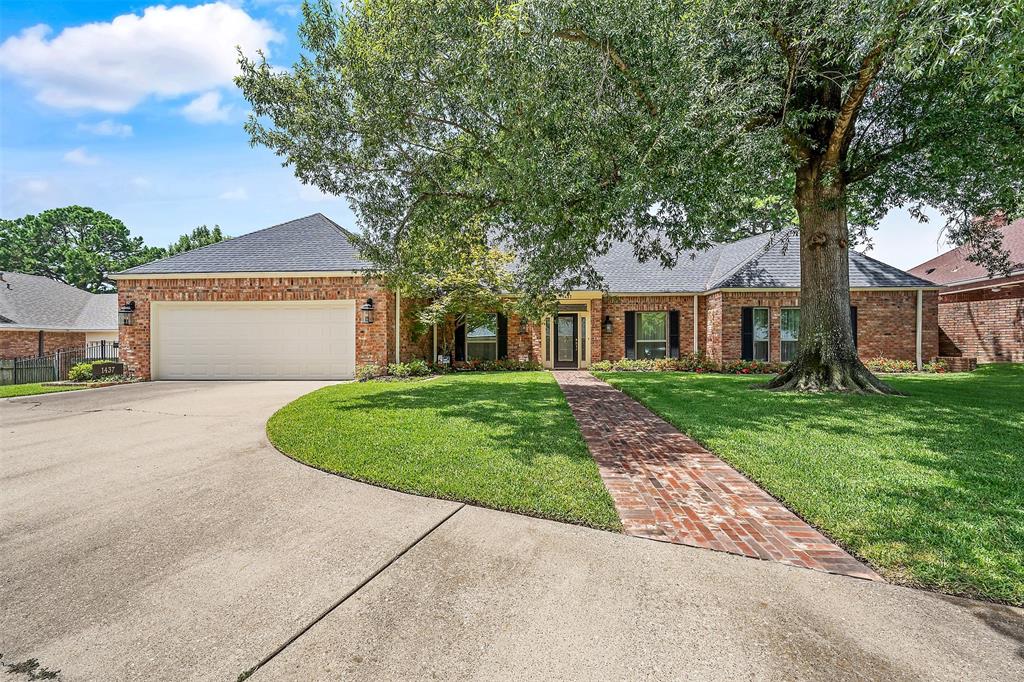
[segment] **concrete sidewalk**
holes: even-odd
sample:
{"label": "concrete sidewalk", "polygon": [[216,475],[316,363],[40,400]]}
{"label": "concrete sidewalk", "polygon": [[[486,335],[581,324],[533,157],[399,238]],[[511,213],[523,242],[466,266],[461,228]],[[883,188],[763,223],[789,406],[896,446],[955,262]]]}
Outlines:
{"label": "concrete sidewalk", "polygon": [[266,441],[262,425],[275,408],[316,387],[315,383],[153,383],[0,402],[0,581],[0,652],[6,665],[34,658],[65,680],[230,680],[270,657],[252,678],[270,680],[471,678],[822,679],[1015,679],[1024,676],[1024,614],[1019,610],[518,516],[386,491],[312,470],[278,454]]}

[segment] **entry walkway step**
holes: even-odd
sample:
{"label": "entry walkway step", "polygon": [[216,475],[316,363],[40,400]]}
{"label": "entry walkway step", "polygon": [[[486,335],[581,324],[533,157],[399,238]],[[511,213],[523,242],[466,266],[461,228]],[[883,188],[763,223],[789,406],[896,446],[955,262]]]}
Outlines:
{"label": "entry walkway step", "polygon": [[883,580],[875,572],[844,551],[747,478],[636,401],[585,371],[554,371],[554,375],[564,393],[615,504],[626,534],[727,552],[822,571],[872,580]]}

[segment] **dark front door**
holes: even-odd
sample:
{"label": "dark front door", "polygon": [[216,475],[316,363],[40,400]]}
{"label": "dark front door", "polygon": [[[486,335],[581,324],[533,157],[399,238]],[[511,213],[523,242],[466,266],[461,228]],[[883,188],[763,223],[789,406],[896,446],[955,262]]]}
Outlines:
{"label": "dark front door", "polygon": [[555,342],[554,347],[555,353],[554,368],[578,368],[578,316],[574,314],[559,314],[555,321]]}

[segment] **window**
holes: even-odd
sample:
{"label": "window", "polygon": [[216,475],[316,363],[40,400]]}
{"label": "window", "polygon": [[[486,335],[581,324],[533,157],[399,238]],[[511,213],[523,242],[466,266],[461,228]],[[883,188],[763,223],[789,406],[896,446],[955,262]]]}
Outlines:
{"label": "window", "polygon": [[800,322],[800,308],[783,308],[781,311],[781,327],[780,331],[781,345],[781,362],[790,362],[795,359],[797,352],[799,336]]}
{"label": "window", "polygon": [[497,360],[498,322],[497,313],[488,315],[478,315],[466,321],[466,352],[465,356],[467,361],[478,360]]}
{"label": "window", "polygon": [[654,359],[667,357],[667,312],[637,312],[636,317],[636,359]]}
{"label": "window", "polygon": [[769,308],[755,308],[752,310],[753,330],[753,360],[769,361]]}

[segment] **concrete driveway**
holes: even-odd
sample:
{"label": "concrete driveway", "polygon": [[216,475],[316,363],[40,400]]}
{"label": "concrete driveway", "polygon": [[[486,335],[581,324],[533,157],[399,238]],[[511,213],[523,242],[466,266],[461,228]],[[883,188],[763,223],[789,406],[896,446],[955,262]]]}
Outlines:
{"label": "concrete driveway", "polygon": [[386,491],[312,470],[280,455],[265,441],[264,422],[277,407],[319,385],[297,382],[149,383],[0,401],[0,649],[5,665],[33,658],[65,680],[188,679],[232,680],[257,665],[252,680],[476,678],[821,679],[1020,679],[1024,674],[1024,615],[1021,611],[681,546],[670,545]]}

